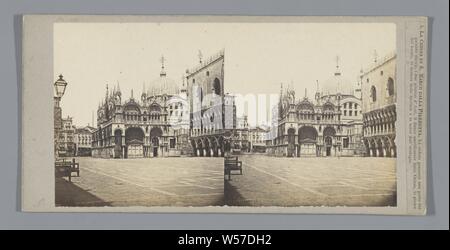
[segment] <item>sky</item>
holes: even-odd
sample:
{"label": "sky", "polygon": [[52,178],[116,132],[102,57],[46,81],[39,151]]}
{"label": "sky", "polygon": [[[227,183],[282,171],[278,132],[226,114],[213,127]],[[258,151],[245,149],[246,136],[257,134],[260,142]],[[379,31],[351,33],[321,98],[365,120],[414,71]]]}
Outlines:
{"label": "sky", "polygon": [[[224,84],[225,92],[244,95],[249,94],[279,94],[281,82],[285,85],[292,83],[297,94],[297,98],[304,96],[305,88],[309,97],[313,97],[317,82],[325,81],[332,76],[336,68],[336,57],[339,56],[339,66],[343,75],[348,79],[356,82],[359,70],[373,62],[375,51],[379,58],[394,51],[396,46],[396,32],[394,24],[384,23],[55,23],[54,28],[54,69],[55,81],[59,74],[63,74],[68,86],[61,102],[63,116],[72,116],[76,126],[92,125],[92,112],[96,117],[96,110],[100,101],[104,98],[107,84],[111,88],[119,82],[122,93],[122,100],[128,99],[133,88],[134,97],[139,99],[144,83],[148,85],[159,76],[161,65],[160,58],[164,55],[166,75],[181,84],[184,72],[198,64],[199,49],[204,59],[225,48],[225,77]],[[254,112],[247,112],[238,106],[238,114],[248,113],[251,117]]]}

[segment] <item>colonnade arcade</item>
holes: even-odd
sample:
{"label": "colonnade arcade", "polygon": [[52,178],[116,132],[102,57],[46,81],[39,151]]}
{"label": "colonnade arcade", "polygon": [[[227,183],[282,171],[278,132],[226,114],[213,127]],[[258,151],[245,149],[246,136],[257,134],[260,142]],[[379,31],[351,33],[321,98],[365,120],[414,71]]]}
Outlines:
{"label": "colonnade arcade", "polygon": [[207,157],[223,157],[225,154],[225,152],[229,152],[231,149],[231,139],[226,139],[222,136],[206,136],[204,137],[200,137],[192,139],[191,140],[192,147],[194,156]]}

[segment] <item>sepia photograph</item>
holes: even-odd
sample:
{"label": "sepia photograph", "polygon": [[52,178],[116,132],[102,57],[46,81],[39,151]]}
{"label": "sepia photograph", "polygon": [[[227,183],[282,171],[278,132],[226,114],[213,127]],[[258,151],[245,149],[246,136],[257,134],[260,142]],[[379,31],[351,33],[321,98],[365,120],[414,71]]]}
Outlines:
{"label": "sepia photograph", "polygon": [[214,206],[239,207],[397,207],[397,86],[406,83],[397,81],[397,24],[386,22],[82,22],[62,22],[53,24],[53,70],[55,207],[203,207]]}

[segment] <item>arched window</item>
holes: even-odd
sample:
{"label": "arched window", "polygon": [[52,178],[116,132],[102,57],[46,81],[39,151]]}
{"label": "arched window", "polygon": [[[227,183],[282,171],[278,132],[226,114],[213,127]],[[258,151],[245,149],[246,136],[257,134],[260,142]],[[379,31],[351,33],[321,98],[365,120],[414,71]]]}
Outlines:
{"label": "arched window", "polygon": [[214,92],[216,95],[220,95],[221,93],[221,88],[220,81],[217,77],[216,79],[215,77],[213,87],[214,88]]}
{"label": "arched window", "polygon": [[388,95],[389,96],[395,95],[394,94],[394,80],[390,77],[389,77],[387,85]]}
{"label": "arched window", "polygon": [[376,102],[377,98],[377,95],[375,86],[372,86],[370,92],[370,97],[372,98],[372,102]]}

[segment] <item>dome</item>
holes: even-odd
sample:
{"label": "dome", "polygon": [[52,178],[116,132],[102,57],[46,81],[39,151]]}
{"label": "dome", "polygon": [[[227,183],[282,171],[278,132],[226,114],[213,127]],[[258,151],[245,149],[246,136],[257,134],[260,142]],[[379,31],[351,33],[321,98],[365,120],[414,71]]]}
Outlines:
{"label": "dome", "polygon": [[167,77],[165,73],[161,72],[160,77],[156,79],[151,82],[147,92],[149,96],[154,96],[166,94],[167,95],[175,95],[179,94],[179,88],[175,81],[172,79]]}
{"label": "dome", "polygon": [[355,84],[353,82],[342,76],[342,74],[337,70],[332,77],[325,81],[322,85],[321,91],[323,95],[331,95],[339,93],[343,95],[354,95]]}

